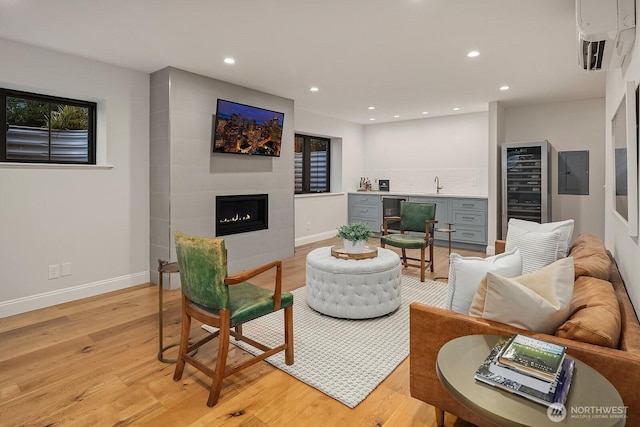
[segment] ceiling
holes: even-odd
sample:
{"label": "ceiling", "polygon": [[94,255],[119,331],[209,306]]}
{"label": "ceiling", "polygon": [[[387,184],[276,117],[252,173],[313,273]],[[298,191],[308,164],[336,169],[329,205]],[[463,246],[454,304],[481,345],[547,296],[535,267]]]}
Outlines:
{"label": "ceiling", "polygon": [[[0,37],[44,47],[149,73],[171,66],[294,100],[297,109],[364,124],[485,111],[490,101],[502,101],[506,107],[605,97],[605,72],[584,72],[577,64],[575,0],[180,0],[0,0]],[[477,58],[466,57],[471,49],[481,52]],[[224,57],[232,57],[237,61],[232,65],[223,63]],[[506,91],[498,90],[503,84],[511,88]],[[309,91],[312,85],[320,89],[316,92]]]}

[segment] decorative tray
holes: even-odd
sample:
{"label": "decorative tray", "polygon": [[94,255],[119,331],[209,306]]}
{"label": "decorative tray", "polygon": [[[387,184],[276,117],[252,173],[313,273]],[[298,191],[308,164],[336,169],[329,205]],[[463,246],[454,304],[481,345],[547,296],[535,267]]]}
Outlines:
{"label": "decorative tray", "polygon": [[335,246],[331,246],[331,255],[337,258],[344,259],[353,259],[357,260],[373,258],[378,255],[378,249],[365,246],[365,247],[362,253],[347,253],[343,247],[339,248]]}

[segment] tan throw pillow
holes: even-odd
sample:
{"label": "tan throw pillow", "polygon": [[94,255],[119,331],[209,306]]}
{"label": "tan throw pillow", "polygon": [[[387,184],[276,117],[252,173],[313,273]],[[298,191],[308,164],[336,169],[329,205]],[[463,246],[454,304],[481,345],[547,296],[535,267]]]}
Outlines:
{"label": "tan throw pillow", "polygon": [[618,347],[621,330],[621,315],[617,299],[611,283],[593,277],[581,276],[575,281],[573,297],[572,298],[569,319],[559,327],[555,334],[556,336],[587,343],[614,348]]}
{"label": "tan throw pillow", "polygon": [[525,329],[549,334],[553,334],[560,325],[565,322],[569,314],[574,282],[574,271],[573,258],[569,257],[557,261],[537,271],[514,278],[505,278],[489,272],[478,288],[469,312],[471,316],[499,322]]}

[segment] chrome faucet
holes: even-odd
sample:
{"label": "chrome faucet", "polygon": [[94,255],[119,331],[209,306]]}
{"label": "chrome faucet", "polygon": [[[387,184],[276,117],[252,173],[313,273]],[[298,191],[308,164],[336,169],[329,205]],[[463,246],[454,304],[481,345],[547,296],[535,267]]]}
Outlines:
{"label": "chrome faucet", "polygon": [[434,180],[435,183],[436,181],[436,188],[438,194],[440,190],[443,189],[443,186],[440,185],[439,178],[437,175]]}

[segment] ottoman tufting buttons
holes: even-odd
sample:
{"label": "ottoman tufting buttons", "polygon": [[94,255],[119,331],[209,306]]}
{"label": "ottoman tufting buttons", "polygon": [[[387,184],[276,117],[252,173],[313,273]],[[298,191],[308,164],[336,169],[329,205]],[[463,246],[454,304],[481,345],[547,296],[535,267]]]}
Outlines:
{"label": "ottoman tufting buttons", "polygon": [[[378,256],[373,258],[358,260],[349,260],[332,257],[330,246],[312,250],[306,257],[306,284],[307,288],[306,297],[308,305],[316,311],[335,317],[354,319],[360,319],[378,317],[389,313],[397,309],[400,303],[401,264],[399,256],[394,252],[388,249],[378,248]],[[336,302],[328,305],[326,301]]]}

